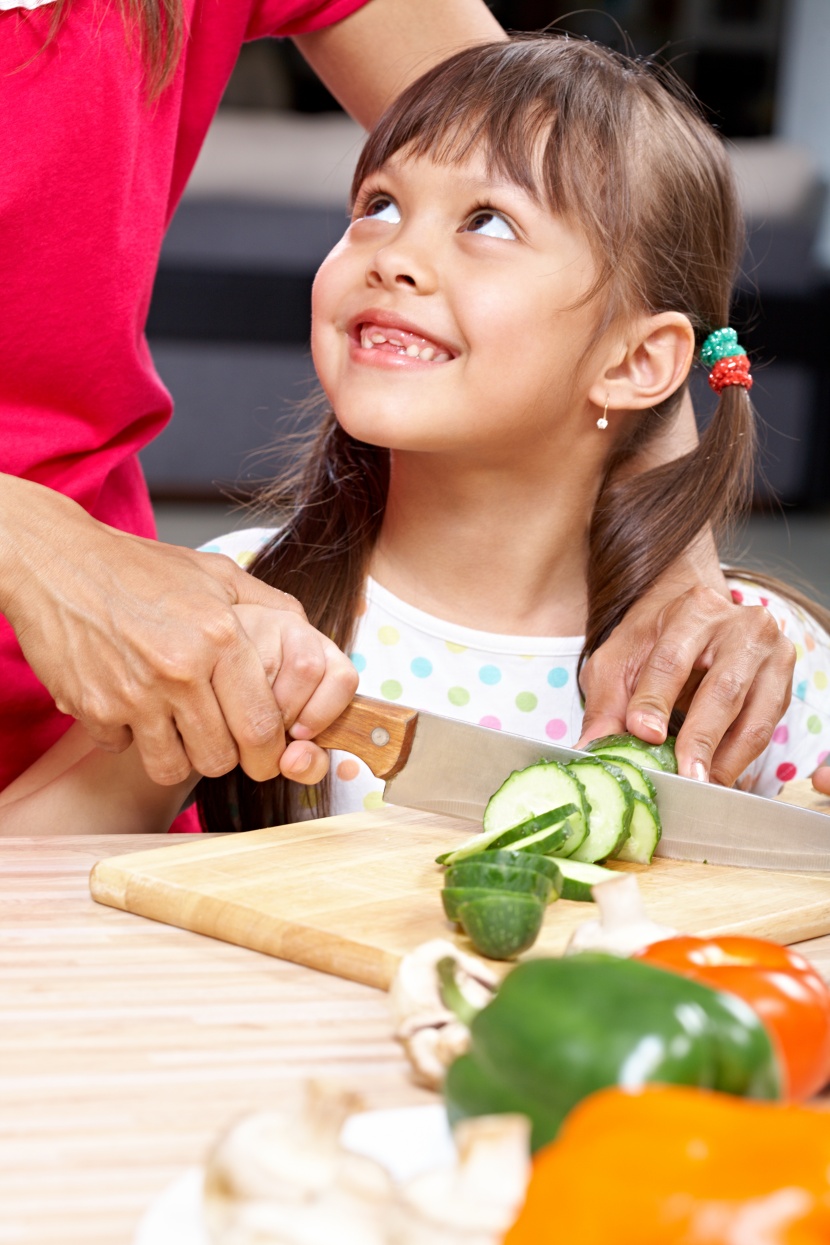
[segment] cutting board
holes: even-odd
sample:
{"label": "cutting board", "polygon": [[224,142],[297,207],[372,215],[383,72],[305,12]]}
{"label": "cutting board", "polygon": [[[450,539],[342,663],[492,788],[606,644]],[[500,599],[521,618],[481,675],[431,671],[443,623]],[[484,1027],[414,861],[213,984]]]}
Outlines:
{"label": "cutting board", "polygon": [[[471,946],[444,917],[440,899],[443,870],[434,863],[435,856],[468,838],[475,826],[450,817],[387,806],[375,810],[243,833],[188,841],[100,861],[91,874],[91,893],[98,902],[381,988],[388,988],[400,958],[428,938],[449,938],[469,951]],[[636,872],[648,912],[655,921],[695,934],[749,933],[788,943],[830,933],[830,876],[780,873],[656,859],[651,866],[614,864],[622,872]],[[595,915],[594,905],[560,900],[549,906],[539,939],[524,957],[562,953],[575,926]]]}

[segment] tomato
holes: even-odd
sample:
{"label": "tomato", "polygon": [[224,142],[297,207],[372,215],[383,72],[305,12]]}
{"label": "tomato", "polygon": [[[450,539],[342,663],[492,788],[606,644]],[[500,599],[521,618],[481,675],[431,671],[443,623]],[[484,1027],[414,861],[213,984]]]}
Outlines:
{"label": "tomato", "polygon": [[806,1099],[821,1090],[830,1078],[830,989],[815,968],[802,955],[772,941],[751,937],[727,936],[709,939],[681,936],[651,944],[635,957],[740,997],[753,1007],[772,1036],[782,1063],[788,1096],[794,1099]]}

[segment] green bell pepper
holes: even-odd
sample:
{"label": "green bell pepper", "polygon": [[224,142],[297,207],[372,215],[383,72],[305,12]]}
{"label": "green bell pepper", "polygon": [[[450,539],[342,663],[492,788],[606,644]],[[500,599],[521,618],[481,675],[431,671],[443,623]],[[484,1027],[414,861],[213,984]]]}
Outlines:
{"label": "green bell pepper", "polygon": [[608,1085],[634,1089],[650,1082],[684,1084],[762,1100],[781,1097],[781,1075],[770,1037],[754,1011],[742,1000],[642,962],[587,951],[560,959],[537,959],[520,964],[507,975],[490,1003],[476,1013],[465,1011],[455,992],[451,960],[439,965],[444,1001],[470,1025],[470,1050],[450,1064],[444,1090],[450,1121],[483,1114],[519,1112],[531,1118],[534,1150],[552,1139],[572,1106],[591,1093]]}

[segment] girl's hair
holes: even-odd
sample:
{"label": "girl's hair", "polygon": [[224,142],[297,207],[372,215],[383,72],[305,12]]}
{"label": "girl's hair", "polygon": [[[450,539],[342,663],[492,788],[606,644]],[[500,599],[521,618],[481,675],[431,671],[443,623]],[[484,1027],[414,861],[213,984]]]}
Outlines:
{"label": "girl's hair", "polygon": [[[597,336],[619,317],[678,310],[692,321],[698,349],[711,330],[728,325],[732,288],[743,249],[742,213],[725,147],[681,84],[666,71],[586,41],[566,37],[518,36],[507,42],[468,48],[428,71],[393,103],[366,142],[356,169],[353,190],[399,151],[452,165],[474,152],[483,154],[491,172],[521,186],[553,212],[573,220],[588,238],[598,275],[591,294],[601,295],[602,314]],[[640,474],[625,471],[626,464],[678,411],[685,385],[664,403],[626,422],[632,430],[616,443],[596,503],[589,535],[587,628],[582,661],[606,639],[629,608],[708,524],[719,530],[747,501],[752,480],[754,437],[752,408],[744,388],[726,388],[695,452]],[[275,485],[263,499],[277,509],[289,507],[287,522],[251,567],[255,575],[298,596],[311,622],[349,650],[367,567],[382,521],[389,480],[389,451],[354,441],[328,413],[298,477]],[[297,817],[296,797],[284,781],[258,786],[239,771],[229,779],[201,783],[200,796],[206,828],[228,829],[229,789],[235,828],[272,824]],[[327,809],[325,789],[316,808]]]}
{"label": "girl's hair", "polygon": [[[135,37],[145,61],[149,98],[156,99],[170,82],[175,72],[185,39],[185,19],[184,0],[118,0],[122,13],[128,37]],[[71,7],[73,0],[56,0],[47,45],[55,39]]]}

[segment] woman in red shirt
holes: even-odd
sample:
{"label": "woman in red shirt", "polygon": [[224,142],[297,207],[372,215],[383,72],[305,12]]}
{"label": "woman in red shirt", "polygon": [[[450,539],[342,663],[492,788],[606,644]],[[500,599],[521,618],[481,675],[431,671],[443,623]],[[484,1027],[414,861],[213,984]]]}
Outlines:
{"label": "woman in red shirt", "polygon": [[[215,776],[240,763],[255,779],[274,775],[286,740],[271,684],[233,613],[234,603],[269,604],[286,623],[283,661],[307,697],[316,686],[325,690],[295,732],[307,739],[340,711],[351,690],[336,659],[307,656],[315,641],[296,627],[297,602],[241,573],[229,560],[159,544],[137,453],[170,419],[172,402],[154,369],[143,333],[161,244],[244,40],[268,35],[290,37],[350,113],[369,127],[397,91],[429,64],[468,42],[496,38],[500,28],[478,0],[147,0],[102,6],[94,0],[3,0],[0,4],[0,418],[0,654],[0,790],[34,761],[79,717],[100,746],[119,751],[135,739],[148,773],[159,783],[173,784],[192,769]],[[660,583],[586,669],[586,735],[627,728],[649,739],[664,735],[670,710],[689,676],[708,670],[680,738],[681,770],[730,782],[764,746],[789,697],[792,651],[772,621],[730,605],[711,543],[690,552],[671,582]],[[282,757],[282,769],[294,777],[319,756],[313,745],[296,743]],[[668,459],[686,448],[676,443],[661,450]],[[695,436],[690,410],[684,436]]]}

